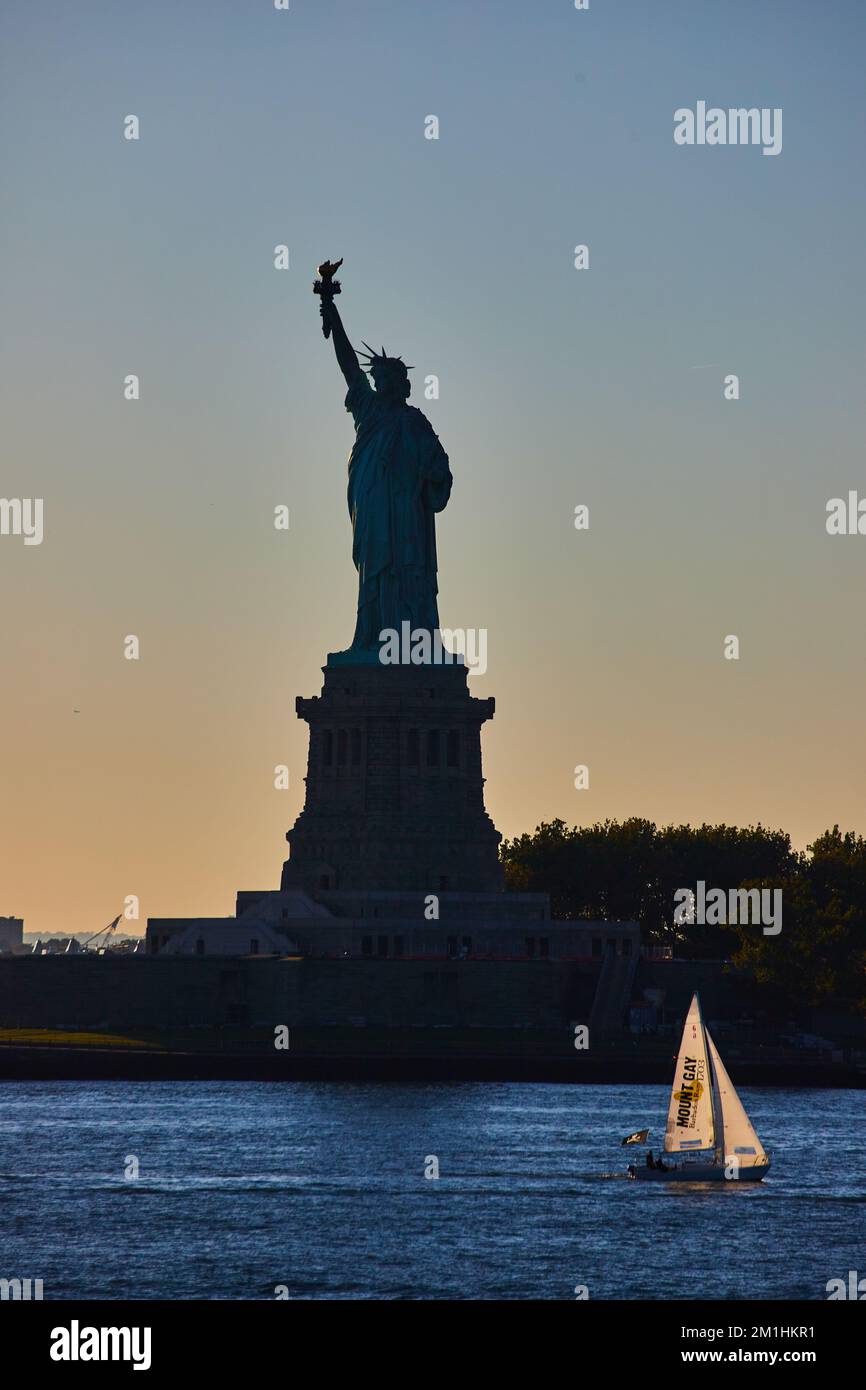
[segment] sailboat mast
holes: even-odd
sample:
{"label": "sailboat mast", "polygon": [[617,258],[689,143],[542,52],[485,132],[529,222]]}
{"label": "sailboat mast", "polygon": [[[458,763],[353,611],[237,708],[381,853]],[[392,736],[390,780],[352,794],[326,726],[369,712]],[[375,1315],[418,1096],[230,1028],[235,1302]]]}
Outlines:
{"label": "sailboat mast", "polygon": [[718,1086],[707,1041],[707,1035],[700,1002],[699,996],[696,992],[694,997],[697,1009],[703,1045],[703,1050],[707,1063],[707,1071],[706,1078],[710,1093],[713,1134],[714,1157],[718,1162],[720,1149],[724,1147],[723,1128],[719,1104]]}
{"label": "sailboat mast", "polygon": [[[725,1137],[724,1120],[721,1104],[720,1086],[713,1057],[712,1049],[707,1045],[708,1073],[708,1078],[711,1090],[715,1148],[715,1161],[719,1164],[724,1164]],[[704,1030],[705,1044],[707,1039],[706,1029]]]}

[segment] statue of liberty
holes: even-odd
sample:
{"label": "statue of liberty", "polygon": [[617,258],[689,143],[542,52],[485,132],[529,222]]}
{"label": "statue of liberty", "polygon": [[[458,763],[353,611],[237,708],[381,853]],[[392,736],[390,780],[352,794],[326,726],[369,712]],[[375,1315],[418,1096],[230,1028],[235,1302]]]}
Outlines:
{"label": "statue of liberty", "polygon": [[425,414],[407,403],[411,391],[407,365],[399,358],[366,347],[364,369],[347,337],[333,299],[341,286],[331,278],[340,263],[323,263],[314,289],[320,296],[324,337],[332,336],[337,360],[348,388],[344,403],[354,420],[356,438],[348,461],[348,507],[353,529],[353,558],[359,579],[357,620],[351,648],[328,659],[351,663],[378,661],[383,631],[399,632],[407,620],[411,631],[426,630],[432,635],[439,628],[435,517],[448,503],[452,482],[447,456]]}

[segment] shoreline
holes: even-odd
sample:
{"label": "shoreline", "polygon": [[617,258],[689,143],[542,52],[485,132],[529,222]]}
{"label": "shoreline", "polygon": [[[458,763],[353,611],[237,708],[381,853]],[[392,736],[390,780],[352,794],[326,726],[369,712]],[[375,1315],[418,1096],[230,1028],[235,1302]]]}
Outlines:
{"label": "shoreline", "polygon": [[[358,1054],[353,1056],[282,1052],[274,1054],[213,1053],[110,1048],[0,1044],[0,1081],[60,1081],[109,1080],[144,1081],[179,1080],[267,1082],[288,1081],[428,1083],[435,1082],[525,1082],[565,1084],[670,1084],[671,1065],[667,1059],[606,1056],[461,1056]],[[866,1072],[842,1064],[742,1062],[737,1067],[737,1085],[816,1089],[866,1089]]]}

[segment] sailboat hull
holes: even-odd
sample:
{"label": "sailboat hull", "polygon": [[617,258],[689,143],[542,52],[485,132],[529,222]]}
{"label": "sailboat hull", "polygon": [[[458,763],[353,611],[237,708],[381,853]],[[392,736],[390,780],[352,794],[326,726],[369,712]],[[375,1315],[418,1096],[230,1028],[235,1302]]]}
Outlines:
{"label": "sailboat hull", "polygon": [[747,1167],[741,1167],[737,1178],[725,1178],[725,1166],[710,1164],[688,1164],[677,1168],[673,1166],[664,1171],[631,1164],[627,1176],[638,1181],[692,1183],[721,1182],[760,1182],[769,1171],[770,1163],[765,1163]]}

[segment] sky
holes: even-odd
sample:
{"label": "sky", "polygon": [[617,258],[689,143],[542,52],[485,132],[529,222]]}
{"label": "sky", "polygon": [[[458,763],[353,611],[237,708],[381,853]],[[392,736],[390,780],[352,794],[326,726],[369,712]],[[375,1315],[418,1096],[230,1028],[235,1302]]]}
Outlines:
{"label": "sky", "polygon": [[[134,894],[143,931],[147,916],[231,915],[236,890],[277,887],[288,830],[303,804],[307,727],[294,715],[295,696],[318,694],[326,654],[350,644],[357,591],[346,502],[346,462],[354,434],[331,345],[323,340],[311,284],[319,260],[344,257],[340,306],[347,332],[414,362],[414,397],[449,454],[455,487],[437,523],[441,624],[487,631],[487,672],[470,679],[474,695],[496,697],[496,716],[482,731],[487,808],[508,837],[556,817],[577,825],[608,817],[781,826],[801,848],[832,823],[866,833],[864,706],[866,535],[828,536],[827,501],[866,489],[863,460],[864,8],[859,0],[739,0],[696,7],[691,0],[594,0],[581,12],[568,0],[294,0],[281,12],[268,0],[82,0],[75,5],[7,0],[0,20],[4,214],[0,228],[2,498],[43,498],[43,543],[0,534],[3,629],[0,914],[23,915],[27,932],[98,930]],[[674,111],[697,105],[782,109],[783,147],[676,145]],[[127,374],[139,376],[140,400],[123,398]],[[277,505],[290,507],[290,530],[274,529]],[[289,766],[288,790],[274,788],[276,765]],[[274,268],[276,246],[289,247],[289,269]],[[127,116],[138,116],[139,139],[123,138]],[[575,246],[588,246],[589,268],[575,269]],[[728,375],[739,377],[739,400],[724,398]],[[126,636],[139,637],[139,659],[124,657]],[[589,788],[574,788],[576,765],[589,768]],[[727,636],[739,637],[739,660],[725,659]],[[573,526],[578,505],[589,507],[589,529]]]}

